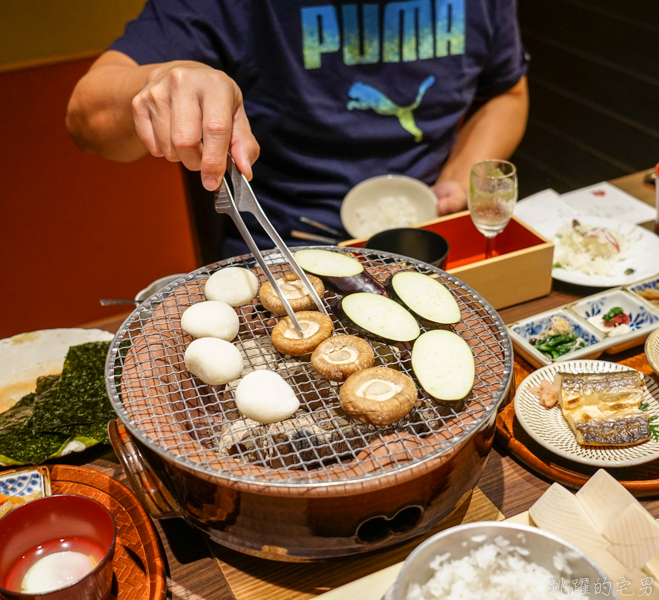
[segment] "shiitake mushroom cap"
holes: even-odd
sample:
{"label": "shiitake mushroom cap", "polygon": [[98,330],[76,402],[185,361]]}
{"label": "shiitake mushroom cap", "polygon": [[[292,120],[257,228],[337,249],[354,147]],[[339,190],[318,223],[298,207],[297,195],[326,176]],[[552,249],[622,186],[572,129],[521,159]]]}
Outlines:
{"label": "shiitake mushroom cap", "polygon": [[[316,304],[297,275],[293,273],[287,273],[281,278],[277,278],[277,283],[279,284],[294,312],[312,310],[316,310]],[[265,282],[261,287],[259,293],[259,298],[263,306],[269,311],[276,315],[281,316],[287,314],[282,303],[269,281]],[[322,298],[325,290],[323,283],[319,278],[312,275],[307,275],[316,293]],[[296,297],[300,293],[304,295]],[[297,288],[296,293],[292,292]]]}
{"label": "shiitake mushroom cap", "polygon": [[[405,416],[413,407],[418,396],[416,385],[410,377],[398,371],[385,367],[373,367],[356,372],[350,376],[341,387],[339,395],[342,409],[356,420],[361,422],[379,426],[391,424]],[[384,399],[376,399],[378,395]]]}
{"label": "shiitake mushroom cap", "polygon": [[[333,381],[342,382],[355,372],[374,366],[374,353],[369,343],[362,339],[355,336],[345,335],[337,335],[324,340],[313,352],[311,359],[311,366],[320,376]],[[336,362],[340,360],[344,362]]]}
{"label": "shiitake mushroom cap", "polygon": [[[301,356],[312,353],[320,343],[332,335],[333,329],[332,320],[326,315],[317,311],[301,311],[296,313],[296,317],[305,334],[303,338],[299,338],[290,318],[286,317],[280,320],[273,329],[271,335],[272,343],[280,352],[292,356]],[[318,325],[311,334],[307,336],[307,332],[310,328],[310,324]]]}

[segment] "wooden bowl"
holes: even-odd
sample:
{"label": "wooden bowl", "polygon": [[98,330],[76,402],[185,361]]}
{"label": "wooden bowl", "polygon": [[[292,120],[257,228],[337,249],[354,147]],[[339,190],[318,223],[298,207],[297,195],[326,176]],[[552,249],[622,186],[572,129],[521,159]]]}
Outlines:
{"label": "wooden bowl", "polygon": [[[96,500],[73,495],[56,495],[31,501],[14,510],[0,521],[0,597],[7,600],[102,600],[108,597],[111,591],[113,574],[112,563],[115,548],[116,530],[114,519],[108,510]],[[38,592],[24,593],[20,591],[20,582],[37,557],[44,558],[54,552],[61,552],[74,549],[67,540],[81,539],[94,545],[98,550],[99,563],[86,576],[62,587]],[[51,547],[44,551],[41,546]],[[32,560],[26,558],[31,554]]]}

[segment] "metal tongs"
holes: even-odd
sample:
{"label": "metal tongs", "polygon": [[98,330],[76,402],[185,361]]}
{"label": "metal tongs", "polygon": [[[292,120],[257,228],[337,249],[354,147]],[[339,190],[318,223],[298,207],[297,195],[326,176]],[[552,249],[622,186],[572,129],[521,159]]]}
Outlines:
{"label": "metal tongs", "polygon": [[[218,190],[215,192],[214,205],[216,212],[226,214],[232,219],[245,242],[281,301],[300,338],[304,337],[303,332],[293,310],[266,263],[253,238],[240,215],[241,212],[249,212],[253,214],[296,274],[303,283],[316,305],[319,311],[329,316],[320,298],[305,273],[296,261],[287,247],[264,213],[244,175],[240,171],[229,154],[227,161],[227,171]],[[225,177],[229,174],[233,190],[233,195]]]}

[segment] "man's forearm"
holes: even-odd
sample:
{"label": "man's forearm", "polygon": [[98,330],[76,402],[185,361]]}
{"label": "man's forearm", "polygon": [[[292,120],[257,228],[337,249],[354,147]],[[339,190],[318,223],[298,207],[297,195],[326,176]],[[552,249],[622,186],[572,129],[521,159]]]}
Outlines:
{"label": "man's forearm", "polygon": [[146,84],[151,73],[158,65],[139,66],[126,56],[115,52],[110,52],[105,54],[92,66],[90,70],[78,83],[70,99],[67,111],[66,123],[68,131],[80,148],[85,151],[97,153],[112,160],[123,161],[135,160],[145,155],[147,150],[135,131],[132,107],[132,99]]}
{"label": "man's forearm", "polygon": [[528,112],[528,91],[525,76],[513,88],[501,95],[491,99],[472,116],[463,127],[437,182],[457,181],[466,192],[468,188],[469,176],[472,164],[490,158],[508,158],[515,150],[522,138],[526,127]]}

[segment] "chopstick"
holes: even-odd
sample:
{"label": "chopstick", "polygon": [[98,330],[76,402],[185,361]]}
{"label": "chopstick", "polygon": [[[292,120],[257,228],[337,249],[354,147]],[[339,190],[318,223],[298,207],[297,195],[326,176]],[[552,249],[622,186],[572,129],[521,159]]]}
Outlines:
{"label": "chopstick", "polygon": [[336,245],[340,242],[340,240],[323,236],[300,231],[296,230],[292,230],[291,235],[293,238],[310,241],[314,241],[327,244]]}
{"label": "chopstick", "polygon": [[219,189],[215,193],[214,203],[216,212],[227,214],[232,219],[252,254],[280,299],[300,338],[304,337],[302,330],[289,302],[277,283],[241,216],[239,212],[250,212],[255,216],[267,234],[304,285],[320,312],[328,315],[327,310],[308,278],[266,216],[256,198],[249,184],[229,154],[227,164],[227,171],[233,187],[233,195],[229,188],[225,174]]}
{"label": "chopstick", "polygon": [[[306,218],[308,217],[301,216],[300,219],[301,222],[321,230],[331,234],[335,236],[342,237],[342,233],[339,231],[329,226],[312,219]],[[304,237],[299,239],[305,239]]]}

